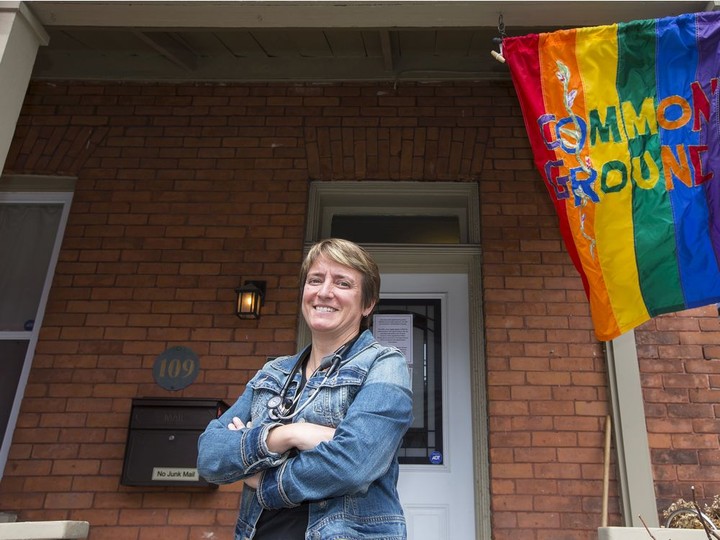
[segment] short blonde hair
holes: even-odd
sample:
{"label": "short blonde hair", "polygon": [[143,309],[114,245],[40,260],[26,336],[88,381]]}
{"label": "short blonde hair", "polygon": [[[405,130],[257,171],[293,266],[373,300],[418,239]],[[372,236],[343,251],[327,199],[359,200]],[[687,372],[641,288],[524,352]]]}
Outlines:
{"label": "short blonde hair", "polygon": [[[361,293],[362,309],[376,305],[379,299],[381,281],[378,266],[365,249],[358,245],[348,240],[336,238],[330,238],[318,242],[312,246],[302,264],[300,274],[300,285],[304,287],[309,270],[318,258],[322,256],[332,261],[360,272],[362,276]],[[367,326],[368,321],[363,320]]]}

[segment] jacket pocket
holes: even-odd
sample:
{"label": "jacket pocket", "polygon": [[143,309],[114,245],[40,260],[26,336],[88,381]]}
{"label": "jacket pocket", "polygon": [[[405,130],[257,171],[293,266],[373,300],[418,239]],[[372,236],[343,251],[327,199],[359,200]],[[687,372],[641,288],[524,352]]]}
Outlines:
{"label": "jacket pocket", "polygon": [[249,383],[253,391],[253,397],[251,405],[251,418],[254,424],[258,425],[264,421],[268,420],[268,409],[267,404],[270,399],[280,394],[282,387],[281,381],[270,375],[262,372],[258,377]]}
{"label": "jacket pocket", "polygon": [[367,375],[366,371],[359,369],[354,366],[346,366],[340,368],[337,374],[324,383],[312,407],[313,417],[306,419],[327,425],[336,426],[344,419],[348,409],[362,385]]}

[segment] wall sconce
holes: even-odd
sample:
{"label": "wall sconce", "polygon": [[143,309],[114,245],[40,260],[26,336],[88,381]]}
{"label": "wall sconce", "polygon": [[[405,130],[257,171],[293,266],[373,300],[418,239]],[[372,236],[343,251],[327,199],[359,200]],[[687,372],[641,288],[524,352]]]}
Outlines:
{"label": "wall sconce", "polygon": [[264,305],[264,299],[266,292],[266,281],[245,281],[242,287],[235,289],[237,294],[236,315],[241,319],[259,319],[261,306]]}

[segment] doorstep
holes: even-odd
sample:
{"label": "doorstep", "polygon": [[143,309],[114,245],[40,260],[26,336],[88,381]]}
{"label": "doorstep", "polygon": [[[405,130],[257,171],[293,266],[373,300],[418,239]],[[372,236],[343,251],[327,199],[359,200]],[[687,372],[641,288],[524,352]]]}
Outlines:
{"label": "doorstep", "polygon": [[89,532],[89,523],[86,521],[40,521],[36,522],[26,522],[0,523],[0,540],[53,540],[76,539],[86,539]]}

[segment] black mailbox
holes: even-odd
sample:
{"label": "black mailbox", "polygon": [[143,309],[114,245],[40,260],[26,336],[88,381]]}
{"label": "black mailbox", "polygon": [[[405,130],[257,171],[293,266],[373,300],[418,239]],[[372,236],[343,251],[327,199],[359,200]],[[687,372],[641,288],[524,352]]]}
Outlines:
{"label": "black mailbox", "polygon": [[133,398],[121,483],[125,486],[205,486],[212,485],[199,476],[196,463],[198,438],[211,420],[220,416],[229,407],[224,401],[192,398]]}

